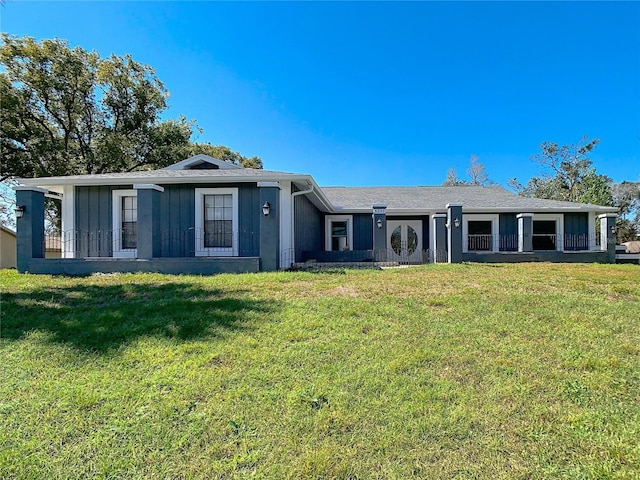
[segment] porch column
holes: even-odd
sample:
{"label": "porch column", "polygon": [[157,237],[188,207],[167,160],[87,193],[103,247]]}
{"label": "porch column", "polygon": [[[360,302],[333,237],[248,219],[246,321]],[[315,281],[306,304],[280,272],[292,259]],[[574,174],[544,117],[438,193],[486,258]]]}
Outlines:
{"label": "porch column", "polygon": [[533,247],[532,243],[533,235],[533,213],[521,213],[516,216],[518,223],[518,252],[533,252]]}
{"label": "porch column", "polygon": [[385,204],[375,204],[372,206],[373,212],[373,257],[375,261],[386,261],[387,247],[386,243],[387,233],[386,211],[387,205]]}
{"label": "porch column", "polygon": [[447,211],[447,234],[448,256],[448,263],[461,263],[462,261],[463,242],[462,229],[462,204],[455,204],[451,203],[446,205]]}
{"label": "porch column", "polygon": [[160,205],[161,201],[160,194],[164,192],[164,188],[160,186],[152,184],[136,184],[132,187],[137,191],[137,258],[149,259],[161,256],[161,233],[160,228],[161,218]]}
{"label": "porch column", "polygon": [[447,260],[446,250],[447,252],[447,231],[446,226],[447,214],[432,214],[433,226],[433,243],[434,253],[433,257],[435,263],[445,263]]}
{"label": "porch column", "polygon": [[[260,237],[259,241],[260,249],[260,271],[276,271],[279,267],[280,237],[280,225],[279,182],[258,182],[258,186],[260,191],[260,204],[254,207],[259,211],[260,219]],[[268,206],[268,215],[262,210]]]}
{"label": "porch column", "polygon": [[607,263],[615,263],[616,235],[616,222],[617,214],[603,214],[598,216],[600,220],[600,231],[601,239],[600,246],[602,250],[607,252]]}
{"label": "porch column", "polygon": [[44,258],[44,216],[45,194],[47,190],[41,188],[28,186],[18,186],[14,188],[16,192],[16,206],[22,210],[22,216],[18,218],[16,227],[17,233],[16,237],[17,247],[17,270],[21,273],[28,271],[31,258]]}

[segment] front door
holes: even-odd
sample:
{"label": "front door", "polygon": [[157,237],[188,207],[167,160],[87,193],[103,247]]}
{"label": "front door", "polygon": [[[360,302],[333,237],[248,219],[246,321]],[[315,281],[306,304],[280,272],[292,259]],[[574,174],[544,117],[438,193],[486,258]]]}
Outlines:
{"label": "front door", "polygon": [[422,263],[422,220],[389,220],[387,223],[387,237],[388,253],[390,261],[396,261],[414,263]]}

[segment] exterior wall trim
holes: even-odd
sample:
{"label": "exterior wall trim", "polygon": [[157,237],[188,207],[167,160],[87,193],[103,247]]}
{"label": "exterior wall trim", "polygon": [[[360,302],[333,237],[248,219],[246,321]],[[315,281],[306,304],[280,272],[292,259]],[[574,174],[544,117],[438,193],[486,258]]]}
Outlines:
{"label": "exterior wall trim", "polygon": [[67,239],[68,238],[63,237],[63,245],[62,258],[75,258],[75,217],[76,213],[75,206],[75,186],[64,186],[61,204],[61,222],[62,234],[71,237]]}
{"label": "exterior wall trim", "polygon": [[[292,189],[291,182],[272,182],[279,183],[280,190],[279,195],[280,245],[280,251],[293,251],[294,245],[293,237],[294,225],[293,203],[294,199],[291,192]],[[289,264],[284,264],[281,256],[279,268],[289,268],[291,265],[291,256],[289,256]],[[262,187],[264,183],[270,182],[259,182],[257,187]]]}
{"label": "exterior wall trim", "polygon": [[44,188],[33,186],[18,185],[13,187],[14,191],[30,191],[37,192],[45,194],[49,193],[49,190]]}
{"label": "exterior wall trim", "polygon": [[[120,206],[122,197],[129,196],[133,196],[137,197],[137,190],[131,189],[114,189],[112,192],[112,226],[111,230],[114,232],[120,229],[121,223],[121,210]],[[115,233],[113,234],[112,249],[112,254],[114,258],[137,258],[137,249],[122,249],[120,241],[121,237]]]}
{"label": "exterior wall trim", "polygon": [[[546,213],[544,214],[534,214],[533,218],[533,222],[538,221],[556,221],[556,251],[560,252],[564,251],[564,213]],[[532,226],[533,229],[533,223]]]}
{"label": "exterior wall trim", "polygon": [[[494,237],[499,234],[499,214],[467,214],[463,216],[462,228],[463,242],[463,253],[473,253],[468,251],[468,223],[471,221],[491,221],[492,235]],[[499,242],[492,241],[492,252],[499,252]]]}
{"label": "exterior wall trim", "polygon": [[211,256],[212,252],[216,256],[232,256],[237,257],[239,254],[239,242],[238,235],[239,231],[238,188],[217,188],[194,188],[195,198],[195,228],[204,232],[204,211],[203,204],[205,195],[232,195],[232,202],[233,212],[232,216],[233,228],[233,239],[231,248],[208,248],[204,247],[204,233],[196,240],[195,251],[195,256]]}
{"label": "exterior wall trim", "polygon": [[164,188],[158,185],[154,184],[134,184],[133,187],[136,190],[151,189],[156,190],[160,192],[164,192]]}
{"label": "exterior wall trim", "polygon": [[353,250],[353,215],[325,215],[325,251],[331,251],[331,222],[336,221],[347,221],[347,236],[348,250]]}
{"label": "exterior wall trim", "polygon": [[272,181],[274,182],[257,182],[257,187],[260,188],[265,187],[280,188],[281,186],[280,182],[276,181]]}

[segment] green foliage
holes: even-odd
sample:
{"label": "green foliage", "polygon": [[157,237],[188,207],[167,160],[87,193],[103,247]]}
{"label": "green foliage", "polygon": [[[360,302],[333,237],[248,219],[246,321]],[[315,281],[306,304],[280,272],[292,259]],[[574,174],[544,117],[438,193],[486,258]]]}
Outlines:
{"label": "green foliage", "polygon": [[260,157],[254,156],[249,158],[244,156],[237,152],[232,151],[230,148],[222,145],[215,146],[210,144],[194,143],[188,147],[189,156],[200,154],[205,154],[218,159],[247,168],[262,169],[263,165],[262,161]]}
{"label": "green foliage", "polygon": [[[248,158],[223,146],[192,143],[190,139],[198,127],[184,116],[162,121],[160,117],[167,107],[168,92],[151,67],[136,62],[130,55],[101,58],[94,52],[88,52],[80,47],[71,48],[66,41],[57,39],[38,41],[29,37],[19,38],[2,33],[0,49],[0,153],[2,157],[0,164],[0,224],[14,225],[13,211],[14,197],[10,187],[15,178],[119,172],[165,167],[200,152],[249,168],[263,168],[260,157]],[[47,209],[51,226],[56,222],[57,207]]]}
{"label": "green foliage", "polygon": [[640,299],[640,271],[637,266],[533,263],[512,265],[460,264],[377,271],[344,271],[319,275],[303,272],[212,276],[110,275],[70,278],[0,272],[3,296],[0,352],[0,479],[48,478],[426,478],[441,479],[636,478],[640,467],[640,403],[640,338],[636,320]]}
{"label": "green foliage", "polygon": [[543,142],[540,146],[541,151],[531,158],[547,170],[543,176],[531,178],[524,186],[513,177],[509,182],[509,186],[524,196],[607,206],[615,206],[619,208],[619,217],[617,223],[617,237],[620,242],[635,240],[640,231],[640,182],[624,181],[618,184],[608,177],[597,173],[596,169],[588,156],[598,145],[599,139],[589,140],[586,135],[576,144],[560,146],[553,142]]}
{"label": "green foliage", "polygon": [[[610,187],[611,180],[606,176],[597,174],[588,156],[595,148],[600,140],[596,139],[589,140],[586,135],[576,144],[559,146],[556,142],[543,142],[540,146],[541,151],[532,157],[533,160],[543,166],[547,171],[542,177],[532,177],[524,187],[520,186],[520,193],[525,196],[575,202],[590,203],[601,205],[614,205]],[[512,186],[520,184],[513,178],[510,182]]]}
{"label": "green foliage", "polygon": [[[101,58],[94,52],[88,52],[80,47],[71,48],[66,41],[56,39],[39,42],[29,37],[18,38],[3,33],[0,55],[3,70],[0,74],[0,104],[3,114],[0,120],[0,146],[4,160],[0,165],[0,179],[78,174],[91,174],[163,167],[188,157],[191,152],[201,152],[205,148],[189,140],[197,126],[182,116],[177,119],[162,121],[160,117],[167,107],[168,92],[151,67],[136,62],[130,55]],[[262,163],[258,157],[247,159],[225,147],[212,147],[235,163],[246,163],[261,169]]]}

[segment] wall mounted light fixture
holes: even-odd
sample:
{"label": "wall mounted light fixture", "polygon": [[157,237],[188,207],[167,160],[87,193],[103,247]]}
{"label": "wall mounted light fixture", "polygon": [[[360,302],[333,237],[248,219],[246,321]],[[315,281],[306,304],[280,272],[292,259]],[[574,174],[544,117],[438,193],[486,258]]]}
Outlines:
{"label": "wall mounted light fixture", "polygon": [[376,222],[377,227],[378,229],[382,229],[383,225],[383,223],[381,219],[378,219]]}
{"label": "wall mounted light fixture", "polygon": [[262,207],[262,212],[264,216],[269,216],[270,214],[270,204],[269,202],[265,202]]}
{"label": "wall mounted light fixture", "polygon": [[614,234],[616,233],[616,229],[615,225],[612,225],[610,229],[611,233]]}
{"label": "wall mounted light fixture", "polygon": [[16,217],[17,218],[21,218],[24,214],[26,210],[26,207],[23,205],[17,205],[14,210]]}
{"label": "wall mounted light fixture", "polygon": [[460,228],[460,222],[459,218],[455,218],[454,220],[454,224],[455,228]]}

